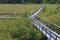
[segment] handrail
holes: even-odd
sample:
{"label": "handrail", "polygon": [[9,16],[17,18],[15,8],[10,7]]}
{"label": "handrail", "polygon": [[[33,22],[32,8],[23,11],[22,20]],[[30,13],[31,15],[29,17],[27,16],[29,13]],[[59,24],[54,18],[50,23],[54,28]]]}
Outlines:
{"label": "handrail", "polygon": [[40,12],[41,12],[44,7],[43,5],[42,7],[40,7],[32,12],[31,14],[31,18],[38,14]]}
{"label": "handrail", "polygon": [[[37,20],[35,19],[35,20],[33,20],[33,23],[37,24],[37,26],[39,26],[39,28],[38,29],[40,30],[41,27],[42,26],[42,30],[44,30],[46,32],[45,36],[48,36],[46,34],[49,34],[50,35],[50,37],[54,38],[54,40],[57,40],[59,38],[60,39],[60,35],[59,35],[52,30],[50,29]],[[51,38],[48,37],[51,40]],[[53,36],[53,35],[55,35]],[[54,37],[54,36],[56,36]],[[42,32],[43,32],[43,31]],[[52,34],[53,34],[53,35]]]}
{"label": "handrail", "polygon": [[34,13],[43,7],[42,5],[41,7],[40,7],[35,10],[31,12],[31,15],[33,15],[33,13]]}
{"label": "handrail", "polygon": [[49,22],[49,21],[42,18],[40,18],[36,16],[35,15],[35,19],[39,20],[39,21],[52,30],[57,33],[60,34],[60,26],[58,26],[55,24],[51,22]]}

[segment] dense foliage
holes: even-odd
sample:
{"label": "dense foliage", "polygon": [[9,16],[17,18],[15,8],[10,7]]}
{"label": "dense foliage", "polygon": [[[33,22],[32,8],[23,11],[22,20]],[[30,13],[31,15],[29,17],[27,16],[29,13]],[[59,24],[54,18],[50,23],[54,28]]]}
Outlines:
{"label": "dense foliage", "polygon": [[22,4],[31,3],[38,3],[36,4],[43,3],[60,3],[60,0],[0,0],[0,3],[6,3],[13,4],[20,3],[18,4],[24,3]]}
{"label": "dense foliage", "polygon": [[19,18],[21,19],[15,18],[17,19],[0,19],[0,40],[40,40],[42,38],[42,34],[39,30],[34,27],[34,25],[32,25],[31,20],[24,18]]}

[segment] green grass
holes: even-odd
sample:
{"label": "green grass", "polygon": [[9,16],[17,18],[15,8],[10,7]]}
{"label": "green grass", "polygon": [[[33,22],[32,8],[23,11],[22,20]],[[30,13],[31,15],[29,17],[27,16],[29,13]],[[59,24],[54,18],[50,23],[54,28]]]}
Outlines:
{"label": "green grass", "polygon": [[32,39],[38,40],[42,38],[42,34],[39,30],[35,28],[31,22],[31,20],[24,18],[22,19],[21,17],[20,19],[16,18],[17,19],[0,19],[0,40],[25,40],[29,39],[34,40]]}
{"label": "green grass", "polygon": [[44,10],[39,14],[38,15],[38,16],[50,21],[60,26],[60,4],[46,4]]}
{"label": "green grass", "polygon": [[29,13],[39,7],[40,7],[40,4],[0,4],[0,13],[23,13],[28,12]]}
{"label": "green grass", "polygon": [[[15,19],[11,19],[7,18],[9,19],[0,19],[0,40],[34,40],[32,39],[37,40],[38,40],[42,38],[42,34],[39,30],[35,28],[33,24],[30,22],[32,21],[26,18],[19,18],[21,19],[17,18]],[[0,4],[0,13],[27,13],[25,12],[29,13],[38,8],[39,6],[40,8],[40,4]]]}

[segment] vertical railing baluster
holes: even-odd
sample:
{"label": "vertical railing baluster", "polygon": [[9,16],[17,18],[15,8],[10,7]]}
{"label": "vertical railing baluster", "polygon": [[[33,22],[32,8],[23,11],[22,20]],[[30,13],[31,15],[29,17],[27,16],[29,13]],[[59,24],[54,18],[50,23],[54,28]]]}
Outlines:
{"label": "vertical railing baluster", "polygon": [[51,31],[50,33],[50,40],[51,40]]}
{"label": "vertical railing baluster", "polygon": [[56,40],[57,40],[57,35],[55,39]]}

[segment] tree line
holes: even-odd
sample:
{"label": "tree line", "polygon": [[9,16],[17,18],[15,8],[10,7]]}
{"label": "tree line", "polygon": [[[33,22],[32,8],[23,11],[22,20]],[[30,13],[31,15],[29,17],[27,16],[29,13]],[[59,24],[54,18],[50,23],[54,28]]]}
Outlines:
{"label": "tree line", "polygon": [[0,0],[0,3],[5,4],[3,3],[12,4],[28,4],[33,3],[34,5],[34,3],[38,4],[43,3],[54,3],[52,4],[56,3],[60,3],[60,0]]}

